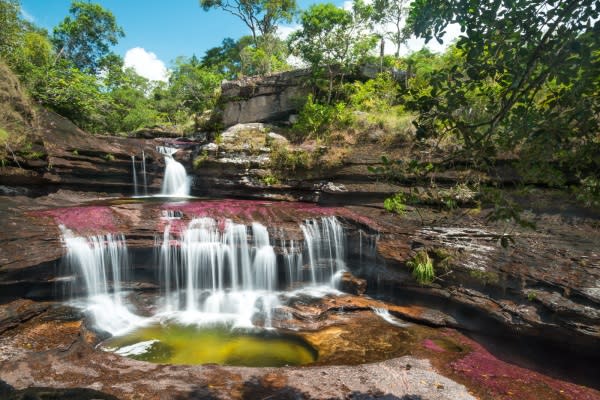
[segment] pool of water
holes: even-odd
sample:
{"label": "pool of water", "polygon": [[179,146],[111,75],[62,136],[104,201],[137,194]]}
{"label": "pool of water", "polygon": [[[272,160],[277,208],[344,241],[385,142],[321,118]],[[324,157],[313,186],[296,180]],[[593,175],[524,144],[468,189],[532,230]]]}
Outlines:
{"label": "pool of water", "polygon": [[274,367],[309,364],[317,360],[317,351],[300,338],[271,331],[254,331],[231,329],[225,326],[201,327],[175,324],[165,325],[158,324],[140,328],[122,336],[113,337],[100,344],[101,349],[139,360],[168,364],[202,364],[213,363],[223,365],[266,367]]}

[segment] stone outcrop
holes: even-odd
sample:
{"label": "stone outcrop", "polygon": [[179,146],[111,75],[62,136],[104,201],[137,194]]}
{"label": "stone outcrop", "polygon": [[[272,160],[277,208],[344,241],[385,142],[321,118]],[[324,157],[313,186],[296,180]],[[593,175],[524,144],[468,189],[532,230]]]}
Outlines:
{"label": "stone outcrop", "polygon": [[307,70],[296,70],[263,77],[250,77],[234,81],[224,81],[221,86],[221,100],[223,104],[223,126],[228,127],[239,123],[256,122],[266,122],[286,119],[291,114],[297,111],[299,106],[308,93],[309,88],[305,84],[307,78],[311,73]]}

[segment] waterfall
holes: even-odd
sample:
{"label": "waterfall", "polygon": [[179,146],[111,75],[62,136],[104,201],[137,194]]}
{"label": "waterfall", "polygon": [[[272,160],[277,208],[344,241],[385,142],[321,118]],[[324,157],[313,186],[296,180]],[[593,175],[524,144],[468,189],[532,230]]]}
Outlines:
{"label": "waterfall", "polygon": [[142,150],[142,169],[143,179],[144,191],[144,195],[147,196],[148,194],[147,180],[146,169],[146,159],[144,150]]}
{"label": "waterfall", "polygon": [[129,266],[127,247],[124,236],[111,234],[92,236],[87,238],[76,236],[69,230],[61,227],[63,234],[63,242],[67,249],[67,262],[70,267],[81,275],[87,296],[85,304],[86,309],[90,312],[96,324],[105,330],[114,334],[127,329],[141,319],[127,310],[122,301],[122,282],[128,279],[127,273]]}
{"label": "waterfall", "polygon": [[310,267],[310,277],[313,284],[324,283],[333,278],[337,272],[345,270],[346,266],[345,261],[345,234],[342,226],[335,217],[323,217],[319,219],[311,219],[306,221],[301,227],[304,236],[305,250]]}
{"label": "waterfall", "polygon": [[136,170],[135,163],[135,155],[133,155],[131,156],[132,162],[132,172],[133,180],[134,192],[134,196],[138,196],[138,186]]}
{"label": "waterfall", "polygon": [[[185,323],[226,323],[241,327],[254,327],[258,318],[266,328],[271,326],[273,312],[285,297],[285,291],[291,289],[331,288],[336,275],[345,269],[345,235],[343,227],[334,216],[307,220],[300,225],[304,237],[303,241],[281,241],[279,245],[281,265],[278,267],[278,258],[268,228],[256,221],[248,226],[228,220],[218,220],[207,217],[192,219],[182,230],[181,211],[165,211],[162,218],[165,223],[164,232],[156,238],[158,281],[163,295],[159,301],[157,314],[158,318],[175,319]],[[85,305],[101,328],[110,332],[119,332],[142,323],[143,319],[130,313],[124,304],[122,282],[127,281],[129,265],[126,242],[124,236],[110,234],[87,237],[78,237],[64,229],[63,239],[67,249],[67,261],[70,267],[82,277],[86,291]]]}
{"label": "waterfall", "polygon": [[184,197],[189,196],[190,186],[190,179],[187,175],[184,166],[173,158],[173,154],[179,149],[162,146],[158,146],[157,151],[164,155],[165,163],[165,169],[161,193],[161,195],[167,196]]}

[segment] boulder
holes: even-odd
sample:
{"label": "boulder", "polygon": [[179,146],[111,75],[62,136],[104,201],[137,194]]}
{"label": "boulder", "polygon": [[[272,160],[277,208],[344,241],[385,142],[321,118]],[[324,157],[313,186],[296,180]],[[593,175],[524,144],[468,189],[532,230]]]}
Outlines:
{"label": "boulder", "polygon": [[305,84],[310,72],[307,70],[297,70],[260,77],[250,77],[234,81],[226,81],[221,84],[223,106],[222,123],[226,127],[241,123],[285,120],[292,114],[297,112],[299,106],[310,90]]}
{"label": "boulder", "polygon": [[344,272],[341,276],[339,283],[339,289],[344,292],[353,294],[360,295],[364,294],[367,288],[367,281],[364,279],[357,278],[349,272]]}

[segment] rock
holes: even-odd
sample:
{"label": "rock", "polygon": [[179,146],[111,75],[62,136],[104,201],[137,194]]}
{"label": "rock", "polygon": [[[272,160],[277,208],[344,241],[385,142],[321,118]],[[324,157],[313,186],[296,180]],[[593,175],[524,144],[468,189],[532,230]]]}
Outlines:
{"label": "rock", "polygon": [[269,144],[273,141],[282,142],[287,140],[282,136],[271,131],[273,127],[260,123],[247,123],[243,124],[237,124],[229,128],[221,134],[221,141],[220,150],[222,151],[224,158],[239,158],[239,151],[249,156],[254,156],[258,153],[268,151]]}
{"label": "rock", "polygon": [[308,89],[304,84],[310,73],[308,70],[296,70],[263,77],[251,77],[235,81],[224,81],[221,86],[222,93],[221,97],[224,103],[222,118],[223,125],[227,127],[240,123],[284,120],[292,113],[297,112],[300,103],[298,100],[308,95]]}
{"label": "rock", "polygon": [[274,132],[269,132],[267,135],[267,141],[271,142],[275,142],[281,144],[286,144],[289,142],[288,139],[281,135]]}
{"label": "rock", "polygon": [[219,148],[219,146],[215,143],[209,143],[200,147],[201,152],[202,151],[213,152],[217,152]]}
{"label": "rock", "polygon": [[353,276],[350,272],[344,272],[341,277],[338,284],[338,288],[342,291],[351,294],[360,295],[364,294],[367,288],[367,281],[364,279],[357,278]]}

